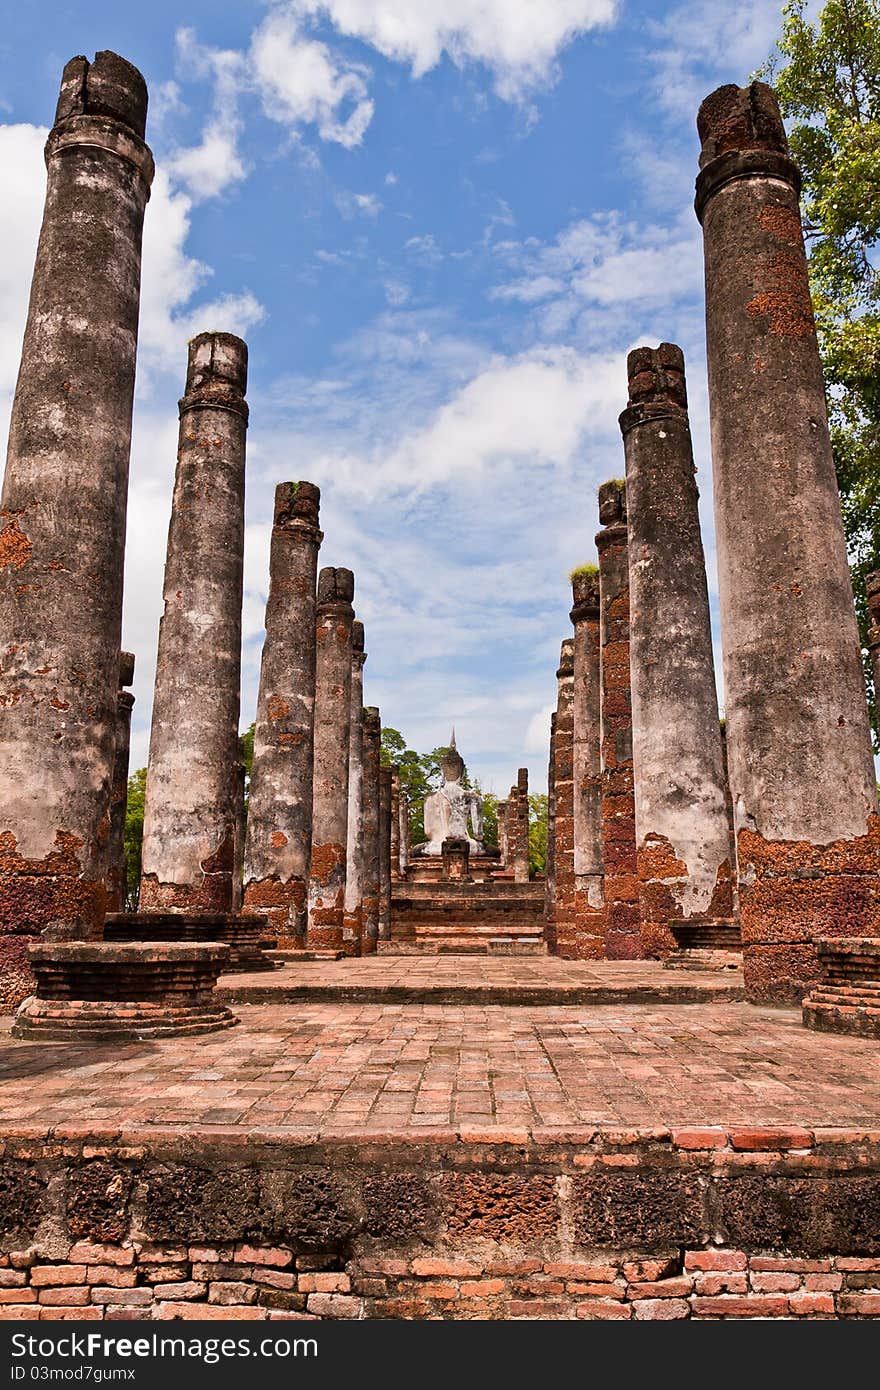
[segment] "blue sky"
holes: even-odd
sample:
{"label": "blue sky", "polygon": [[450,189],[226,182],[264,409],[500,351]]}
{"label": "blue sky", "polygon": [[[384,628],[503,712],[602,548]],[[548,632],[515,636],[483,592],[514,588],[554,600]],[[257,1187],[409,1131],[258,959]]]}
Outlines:
{"label": "blue sky", "polygon": [[240,332],[251,350],[242,727],[255,713],[274,483],[304,477],[322,487],[323,563],[355,570],[357,610],[366,627],[365,698],[420,751],[446,741],[452,722],[471,772],[500,794],[527,764],[535,789],[546,786],[547,739],[559,644],[570,633],[568,570],[595,557],[596,487],[624,470],[617,418],[626,398],[625,354],[635,345],[673,339],[685,349],[714,610],[715,586],[706,413],[701,246],[691,201],[698,149],[694,121],[699,100],[721,82],[743,82],[770,51],[779,26],[780,0],[678,0],[285,0],[281,3],[44,3],[7,14],[0,44],[0,157],[6,194],[0,213],[0,426],[5,436],[44,190],[42,147],[66,59],[112,47],[142,69],[151,91],[147,134],[159,169],[146,220],[141,335],[129,510],[124,645],[138,654],[132,765],[145,762],[186,338],[208,327]]}

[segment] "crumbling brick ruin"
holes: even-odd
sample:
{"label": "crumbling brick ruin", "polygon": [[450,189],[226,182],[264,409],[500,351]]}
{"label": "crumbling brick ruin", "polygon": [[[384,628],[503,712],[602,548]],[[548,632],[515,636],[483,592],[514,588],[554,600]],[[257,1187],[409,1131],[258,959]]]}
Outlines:
{"label": "crumbling brick ruin", "polygon": [[[319,568],[319,487],[284,481],[275,490],[265,628],[247,809],[240,722],[247,345],[227,332],[200,333],[188,346],[152,715],[139,911],[126,913],[125,821],[134,656],[120,651],[124,545],[143,221],[153,173],[142,75],[109,51],[67,63],[46,151],[47,194],[11,424],[0,520],[0,611],[5,627],[0,696],[0,1014],[0,1054],[13,1056],[0,1092],[0,1316],[12,1318],[705,1318],[880,1317],[880,828],[861,655],[831,453],[798,206],[799,182],[771,88],[722,86],[701,105],[696,209],[704,232],[710,405],[726,724],[720,724],[683,355],[671,342],[630,352],[621,420],[625,475],[599,487],[598,564],[576,568],[551,720],[546,872],[532,867],[528,768],[498,805],[499,849],[483,838],[482,806],[453,739],[425,808],[426,842],[410,846],[405,767],[382,766],[380,710],[364,704],[365,641],[348,568]],[[869,650],[880,683],[880,575],[868,576]]]}

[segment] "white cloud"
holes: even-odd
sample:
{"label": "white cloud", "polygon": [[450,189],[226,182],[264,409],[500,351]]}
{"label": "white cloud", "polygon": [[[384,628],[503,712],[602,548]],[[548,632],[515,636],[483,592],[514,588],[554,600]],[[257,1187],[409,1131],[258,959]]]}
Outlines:
{"label": "white cloud", "polygon": [[416,78],[438,65],[445,54],[460,67],[472,62],[486,66],[492,73],[499,97],[517,102],[536,87],[554,80],[556,59],[566,45],[584,33],[613,24],[619,10],[618,0],[485,0],[397,0],[290,0],[288,13],[330,21],[343,35],[360,38],[391,60],[408,64]]}
{"label": "white cloud", "polygon": [[214,82],[213,107],[198,145],[173,152],[167,162],[169,173],[185,185],[194,201],[215,197],[245,177],[247,170],[237,147],[242,127],[238,104],[244,72],[243,58],[236,52],[208,48],[198,43],[193,30],[184,27],[176,33],[179,66],[197,77],[211,77]]}
{"label": "white cloud", "polygon": [[347,219],[360,215],[372,218],[377,217],[382,207],[381,202],[375,194],[358,194],[339,189],[335,192],[333,200],[340,214]]}
{"label": "white cloud", "polygon": [[700,101],[721,81],[745,83],[750,75],[771,53],[781,29],[781,7],[777,0],[741,0],[733,6],[726,0],[686,0],[659,19],[649,21],[646,27],[651,40],[650,61],[655,69],[653,88],[659,104],[671,114],[694,121]]}
{"label": "white cloud", "polygon": [[3,170],[4,196],[0,203],[0,245],[4,249],[0,261],[0,416],[0,426],[4,440],[8,424],[8,414],[17,375],[45,191],[45,166],[43,162],[43,149],[48,133],[47,128],[24,124],[0,125],[0,166]]}
{"label": "white cloud", "polygon": [[274,9],[253,34],[249,57],[253,78],[261,94],[265,112],[271,119],[290,125],[315,124],[321,138],[351,148],[360,144],[373,114],[373,102],[368,98],[364,69],[346,63],[325,44],[305,36],[293,10]]}

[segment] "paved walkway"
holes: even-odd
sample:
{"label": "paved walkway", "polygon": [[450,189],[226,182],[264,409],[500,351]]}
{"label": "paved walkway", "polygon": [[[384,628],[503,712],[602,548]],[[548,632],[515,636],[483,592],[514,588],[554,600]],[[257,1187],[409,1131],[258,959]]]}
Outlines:
{"label": "paved walkway", "polygon": [[542,1130],[548,1126],[778,1125],[880,1127],[880,1049],[857,1039],[815,1034],[800,1025],[799,1012],[720,1002],[709,1005],[562,1007],[320,1004],[240,1007],[241,1024],[226,1032],[193,1039],[110,1047],[22,1043],[0,1035],[0,1137],[26,1126],[87,1125],[97,1129],[210,1126],[327,1136],[368,1132],[430,1136],[444,1129]]}
{"label": "paved walkway", "polygon": [[221,978],[221,994],[232,1003],[271,1003],[322,1002],[544,1005],[622,1003],[683,1003],[744,998],[741,970],[707,971],[666,970],[657,961],[564,961],[556,957],[410,956],[383,955],[351,960],[288,963],[271,973],[227,974]]}

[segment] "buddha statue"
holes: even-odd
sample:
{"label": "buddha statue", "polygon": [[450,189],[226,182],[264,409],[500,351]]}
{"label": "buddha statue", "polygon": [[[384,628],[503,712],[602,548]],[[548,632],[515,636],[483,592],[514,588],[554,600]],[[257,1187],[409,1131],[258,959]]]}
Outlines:
{"label": "buddha statue", "polygon": [[426,798],[424,805],[424,822],[427,841],[413,847],[412,854],[416,856],[422,855],[441,856],[443,841],[448,838],[468,839],[471,855],[487,853],[482,842],[483,827],[482,800],[478,793],[463,786],[461,780],[466,767],[455,745],[455,733],[453,729],[449,748],[441,760],[442,785],[439,790]]}

